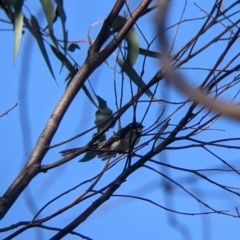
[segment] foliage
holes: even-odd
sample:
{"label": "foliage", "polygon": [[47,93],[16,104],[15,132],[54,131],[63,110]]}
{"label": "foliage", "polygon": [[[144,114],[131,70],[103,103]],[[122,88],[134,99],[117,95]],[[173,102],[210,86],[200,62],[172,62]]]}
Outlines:
{"label": "foliage", "polygon": [[[224,120],[224,116],[230,116],[239,119],[239,53],[238,49],[239,33],[239,0],[228,5],[222,1],[212,1],[211,10],[206,10],[195,2],[195,7],[199,13],[199,18],[188,13],[189,3],[186,2],[182,10],[178,9],[178,19],[169,20],[168,16],[173,14],[171,1],[161,1],[159,6],[148,0],[139,1],[135,9],[125,1],[117,0],[103,22],[96,22],[89,27],[85,40],[73,41],[69,38],[69,32],[76,30],[72,25],[67,32],[67,21],[69,17],[66,13],[66,8],[61,0],[52,1],[48,0],[40,1],[46,25],[42,26],[41,22],[30,10],[26,11],[29,2],[1,0],[0,4],[7,22],[13,26],[14,34],[13,60],[17,58],[19,50],[26,34],[31,33],[52,77],[57,82],[56,68],[52,60],[58,60],[65,75],[66,88],[40,135],[21,172],[0,199],[0,215],[3,219],[30,183],[42,173],[49,174],[53,169],[70,164],[71,160],[82,155],[78,165],[97,164],[96,154],[89,151],[94,143],[106,140],[106,134],[112,135],[111,129],[117,130],[130,122],[141,122],[145,126],[140,143],[132,151],[101,163],[104,167],[93,177],[94,171],[75,186],[65,191],[61,187],[61,194],[57,195],[34,213],[32,219],[17,222],[0,230],[9,234],[5,239],[12,239],[33,228],[39,228],[57,231],[51,239],[61,239],[69,233],[87,239],[92,238],[81,234],[75,228],[79,226],[107,201],[113,197],[131,198],[175,214],[194,215],[219,214],[235,218],[239,217],[237,205],[228,205],[234,200],[239,198],[239,192],[234,183],[239,180],[239,172],[233,159],[233,152],[239,149],[239,138],[237,129],[233,135],[222,135],[223,131],[227,130],[230,124]],[[94,109],[95,119],[88,120],[92,127],[65,141],[53,144],[53,138],[60,129],[62,120],[79,93],[90,103],[89,111]],[[117,192],[127,184],[126,180],[137,174],[141,175],[141,171],[157,177],[161,190],[166,196],[162,199],[171,204],[165,206],[157,199],[145,197],[144,190],[138,195]],[[76,153],[44,165],[43,161],[49,152],[55,148],[80,137],[85,141]],[[69,216],[69,220],[64,227],[45,225],[51,220],[61,217],[76,206],[84,206],[75,218]],[[178,205],[174,208],[173,199],[178,195],[178,191],[183,192],[189,201],[196,202],[196,207]],[[53,213],[43,214],[46,209],[64,196],[71,198],[71,203],[63,205],[60,209],[55,208]],[[219,206],[207,193],[207,190],[222,195],[223,204]],[[98,68],[103,69],[108,68],[103,80],[93,79]],[[101,23],[101,29],[94,38],[90,32]],[[179,89],[190,95],[183,95],[172,88],[171,80]],[[80,64],[76,56],[80,51],[86,59]],[[84,119],[86,113],[81,115],[79,110],[72,118]],[[9,108],[0,114],[1,118],[15,110]],[[77,189],[81,189],[81,193],[73,198],[69,197]],[[150,22],[154,27],[154,36],[145,25],[150,26]],[[114,172],[109,181],[105,182],[105,177]],[[82,43],[89,44],[84,54]],[[186,238],[189,233],[179,230]],[[82,101],[78,109],[84,109]],[[181,229],[181,224],[177,221],[176,225]],[[166,151],[171,157],[166,158]],[[200,190],[201,183],[205,187]],[[203,159],[196,163],[196,159]],[[90,12],[91,9],[83,9]]]}

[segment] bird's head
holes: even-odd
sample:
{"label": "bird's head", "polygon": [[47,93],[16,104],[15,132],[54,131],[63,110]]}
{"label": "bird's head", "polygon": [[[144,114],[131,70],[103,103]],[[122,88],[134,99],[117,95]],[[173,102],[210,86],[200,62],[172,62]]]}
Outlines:
{"label": "bird's head", "polygon": [[141,132],[144,127],[141,123],[135,122],[136,123],[131,123],[128,125],[127,126],[128,129],[133,129],[134,131],[134,129],[138,131],[139,132]]}

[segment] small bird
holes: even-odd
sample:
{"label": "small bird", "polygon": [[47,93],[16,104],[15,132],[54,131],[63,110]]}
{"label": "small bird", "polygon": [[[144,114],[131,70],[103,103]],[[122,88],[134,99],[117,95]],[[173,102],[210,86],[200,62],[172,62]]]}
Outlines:
{"label": "small bird", "polygon": [[[91,149],[97,154],[99,158],[102,158],[102,160],[105,160],[112,157],[115,157],[117,153],[122,153],[127,152],[132,148],[138,143],[140,139],[141,133],[144,127],[141,123],[135,122],[136,123],[131,123],[129,124],[125,127],[120,130],[111,137],[105,141],[102,142],[98,144],[94,144]],[[64,156],[68,156],[66,155],[72,154],[78,150],[80,148],[75,148],[73,149],[69,149],[59,152]]]}

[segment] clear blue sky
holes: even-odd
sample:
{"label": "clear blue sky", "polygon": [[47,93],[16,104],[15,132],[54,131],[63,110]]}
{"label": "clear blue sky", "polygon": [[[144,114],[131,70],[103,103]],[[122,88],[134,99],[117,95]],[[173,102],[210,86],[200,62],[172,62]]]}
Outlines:
{"label": "clear blue sky", "polygon": [[[17,107],[6,116],[0,118],[0,175],[1,179],[0,188],[1,196],[15,178],[24,164],[49,117],[64,91],[67,72],[64,68],[60,74],[61,65],[49,50],[51,64],[54,70],[56,81],[52,78],[36,43],[27,31],[23,35],[19,53],[14,63],[13,60],[13,31],[1,31],[1,41],[0,50],[1,62],[0,69],[1,73],[0,88],[0,114],[18,103]],[[84,223],[74,230],[95,240],[110,239],[118,240],[123,239],[192,239],[196,240],[209,239],[239,239],[239,219],[221,215],[188,216],[168,212],[149,203],[128,198],[113,197],[92,214]],[[85,163],[78,163],[76,158],[68,163],[38,176],[33,180],[0,223],[0,228],[22,221],[29,221],[41,207],[56,196],[85,180],[99,174],[105,163],[98,159]],[[143,168],[131,175],[116,193],[134,195],[150,199],[167,208],[182,212],[199,213],[209,211],[175,185],[169,193],[165,188],[165,180],[149,170]],[[71,4],[65,1],[65,7],[67,18],[68,39],[74,41],[87,40],[86,32],[91,24],[106,17],[113,5],[113,1],[92,1],[76,1]],[[196,194],[214,208],[220,210],[229,210],[232,214],[238,206],[239,198],[220,190],[202,179],[194,178],[184,173],[159,167],[160,171],[182,184],[190,191]],[[81,90],[66,114],[52,142],[54,144],[65,140],[93,126],[94,116],[96,109]],[[196,148],[178,151],[165,151],[153,159],[178,166],[195,169],[215,167],[224,167],[221,163],[204,151]],[[106,64],[96,70],[89,78],[99,96],[107,100],[108,105],[114,112],[116,109],[113,94],[113,85],[114,73]],[[236,122],[223,118],[216,123],[213,128],[226,130],[208,132],[200,136],[206,140],[228,137],[238,137],[239,128]],[[90,199],[72,209],[61,216],[45,224],[54,227],[64,227],[96,199]],[[93,132],[81,138],[49,151],[42,163],[47,164],[60,159],[59,151],[72,147],[82,146],[91,139]],[[89,184],[81,187],[55,202],[41,213],[40,218],[44,217],[70,203],[85,190]],[[239,178],[232,173],[218,173],[212,172],[207,175],[220,183],[230,186],[238,187]],[[54,235],[53,231],[30,229],[15,239],[47,239]],[[188,32],[180,30],[173,52],[195,34],[202,20],[198,21],[194,27],[189,27]],[[187,98],[182,94],[178,94],[173,86],[165,86],[163,90],[159,91],[157,97],[179,101]],[[236,168],[239,161],[239,152],[227,149],[218,149],[217,153],[223,158],[228,159]],[[123,170],[124,160],[104,176],[97,189],[114,179]],[[154,34],[154,24],[151,18],[146,17],[138,23],[150,41]],[[152,105],[150,112],[142,124],[146,126],[151,125],[162,109],[161,105]],[[169,20],[171,24],[177,22],[183,8],[183,3],[178,2],[173,4]],[[193,1],[189,1],[184,19],[191,18],[205,15],[194,5]],[[25,4],[38,19],[42,27],[46,25],[38,3],[33,6],[27,0]],[[148,67],[143,77],[146,82],[154,75],[158,66],[158,61],[147,61]],[[81,49],[73,55],[81,66],[85,58],[88,45],[80,44]],[[215,60],[214,56],[201,56],[195,65],[211,67]],[[205,10],[209,12],[214,1],[199,1],[195,1]],[[123,115],[122,121],[123,127],[132,120],[132,110]],[[138,121],[142,120],[147,104],[141,104],[137,112]],[[196,78],[196,71],[182,71],[189,79]],[[101,25],[97,25],[91,32],[91,36],[94,40]],[[172,122],[177,123],[182,116],[180,112],[174,116]],[[141,57],[135,67],[140,72],[143,63]],[[56,32],[57,39],[63,39],[59,25]],[[198,83],[206,73],[197,72]],[[128,101],[130,96],[129,92],[124,92],[124,102]],[[137,5],[138,1],[131,1],[132,10]],[[0,29],[6,29],[6,24],[0,23]],[[112,56],[109,60],[110,65],[115,65]],[[142,38],[140,38],[141,47],[146,47]],[[1,233],[0,238],[6,237],[10,234]],[[149,149],[147,147],[139,152],[143,154]],[[225,1],[225,8],[233,1]],[[76,239],[69,235],[63,239]],[[0,11],[0,19],[5,15]],[[171,107],[166,114],[172,113]],[[217,53],[217,49],[213,49],[213,53]],[[113,134],[111,129],[107,135]],[[25,7],[23,13],[28,13]],[[118,131],[116,125],[113,131]],[[172,31],[169,36],[174,36]],[[157,47],[155,43],[153,50]]]}

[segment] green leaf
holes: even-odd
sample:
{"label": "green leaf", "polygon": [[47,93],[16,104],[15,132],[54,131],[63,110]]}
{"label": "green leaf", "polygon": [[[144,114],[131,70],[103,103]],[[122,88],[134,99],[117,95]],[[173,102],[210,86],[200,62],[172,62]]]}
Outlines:
{"label": "green leaf", "polygon": [[23,17],[22,10],[23,0],[16,0],[15,4],[14,21],[15,28],[14,41],[13,59],[14,60],[15,60],[20,44],[22,34],[23,26]]}
{"label": "green leaf", "polygon": [[45,48],[45,46],[42,37],[39,25],[36,19],[32,14],[31,16],[31,22],[32,26],[29,25],[28,21],[24,21],[25,24],[29,29],[32,34],[36,39],[39,46],[41,52],[47,65],[49,70],[55,80],[55,77],[49,60],[47,52]]}
{"label": "green leaf", "polygon": [[[136,85],[136,86],[140,88],[140,89],[146,86],[146,85],[142,79],[139,76],[133,67],[125,61],[125,62],[121,59],[117,59],[118,64],[119,64],[122,69],[128,76]],[[148,89],[146,92],[146,95],[152,99],[157,100],[154,97],[153,93]]]}
{"label": "green leaf", "polygon": [[[127,54],[126,61],[133,67],[138,57],[139,51],[139,41],[136,29],[133,26],[128,33],[125,38],[125,40],[127,43]],[[113,30],[119,30],[119,28],[123,26],[127,20],[123,17],[121,16],[117,16],[112,26]]]}
{"label": "green leaf", "polygon": [[[138,57],[139,53],[139,51],[142,55],[144,52],[145,55],[150,54],[154,56],[155,58],[156,54],[157,53],[150,51],[148,51],[144,49],[139,49],[139,42],[137,32],[134,27],[132,27],[129,32],[125,38],[125,39],[127,43],[127,56],[125,61],[121,59],[118,58],[117,61],[122,70],[123,71],[127,74],[130,79],[140,88],[142,88],[146,86],[146,85],[143,80],[142,80],[134,69],[133,67]],[[113,30],[119,30],[127,20],[123,17],[118,15],[112,26]],[[151,99],[155,99],[154,96],[150,90],[146,90],[146,95],[150,97]]]}
{"label": "green leaf", "polygon": [[[93,138],[102,130],[103,126],[104,128],[109,121],[112,121],[113,116],[112,115],[112,110],[109,108],[108,107],[106,101],[99,96],[96,95],[99,105],[95,115],[96,115],[95,121],[94,122],[96,125],[99,124],[98,128],[98,132],[93,134],[92,138]],[[94,157],[95,159],[96,153],[94,152],[87,152],[83,158],[78,161],[80,162],[84,162],[92,160]],[[96,143],[98,143],[106,140],[106,134],[102,134],[100,138],[97,139]],[[103,123],[105,124],[100,124],[101,122],[107,119],[108,118],[110,119]],[[107,129],[109,129],[114,127],[115,123],[113,124]]]}
{"label": "green leaf", "polygon": [[[98,143],[102,142],[106,140],[106,134],[105,133],[103,134],[97,139],[96,143]],[[92,137],[92,140],[97,134],[99,133],[94,133]]]}
{"label": "green leaf", "polygon": [[68,35],[68,32],[67,32],[65,24],[66,24],[66,15],[64,10],[63,1],[64,0],[55,0],[56,4],[57,4],[56,15],[57,16],[59,16],[61,21],[63,34],[63,40],[64,48],[63,46],[64,52],[65,54],[67,50]]}
{"label": "green leaf", "polygon": [[[95,119],[94,123],[97,125],[100,124],[99,126],[98,127],[98,132],[102,130],[101,129],[105,127],[106,125],[107,124],[112,121],[113,117],[112,113],[114,112],[107,106],[107,102],[99,96],[96,95],[99,105],[98,104],[98,109],[95,114]],[[102,124],[101,125],[100,123],[104,121],[104,120],[108,119],[107,121]],[[109,129],[114,127],[115,123],[109,127]]]}
{"label": "green leaf", "polygon": [[138,58],[139,50],[139,42],[137,33],[134,27],[133,26],[127,35],[125,39],[127,43],[127,59],[126,57],[127,62],[131,64],[132,68],[136,62],[137,58]]}
{"label": "green leaf", "polygon": [[51,0],[40,0],[41,3],[47,20],[49,31],[50,36],[54,43],[56,47],[58,46],[57,41],[54,35],[53,30],[53,23],[56,16],[56,13],[53,7]]}
{"label": "green leaf", "polygon": [[86,162],[91,160],[95,158],[96,154],[95,152],[87,152],[83,158],[78,161],[79,162]]}
{"label": "green leaf", "polygon": [[[67,85],[68,86],[71,81],[71,80],[75,75],[77,73],[78,69],[76,69],[63,53],[58,49],[51,45],[50,46],[51,48],[54,53],[57,57],[68,70],[70,73],[71,74],[67,76],[67,79],[71,79],[70,80]],[[97,105],[94,100],[90,93],[85,85],[83,85],[82,89],[92,103],[97,107]]]}
{"label": "green leaf", "polygon": [[1,7],[4,11],[5,13],[8,17],[10,21],[10,22],[14,24],[14,12],[12,10],[12,6],[14,6],[15,2],[14,0],[7,0],[4,2],[5,3],[1,5]]}
{"label": "green leaf", "polygon": [[141,55],[150,57],[154,58],[159,59],[161,55],[162,54],[154,51],[152,51],[147,49],[139,48],[139,54],[141,54]]}
{"label": "green leaf", "polygon": [[84,84],[82,88],[84,92],[92,103],[97,107],[97,105],[90,93],[87,88],[85,84]]}
{"label": "green leaf", "polygon": [[70,71],[65,79],[65,82],[69,82],[72,78],[72,73],[71,75]]}
{"label": "green leaf", "polygon": [[[95,159],[96,154],[97,153],[93,152],[89,151],[91,152],[87,152],[82,159],[79,160],[79,162],[86,162],[92,160],[94,157]],[[106,140],[106,134],[104,134],[95,142],[98,143]],[[99,133],[94,133],[92,137],[93,138]]]}
{"label": "green leaf", "polygon": [[53,52],[56,56],[61,62],[68,70],[72,75],[73,76],[75,75],[77,71],[72,64],[67,58],[60,50],[55,47],[51,45],[50,44],[50,48],[51,48]]}

